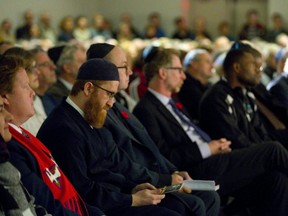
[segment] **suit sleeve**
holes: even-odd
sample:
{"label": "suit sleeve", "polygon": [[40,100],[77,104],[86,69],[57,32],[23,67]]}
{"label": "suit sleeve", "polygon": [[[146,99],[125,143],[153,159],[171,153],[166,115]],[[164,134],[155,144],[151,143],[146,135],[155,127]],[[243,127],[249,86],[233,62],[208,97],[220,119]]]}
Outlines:
{"label": "suit sleeve", "polygon": [[[146,128],[152,138],[160,150],[163,155],[178,167],[182,169],[187,169],[187,166],[191,166],[192,163],[202,160],[202,157],[198,149],[197,145],[187,140],[188,138],[184,131],[181,129],[179,129],[180,126],[172,124],[165,118],[162,115],[155,107],[157,105],[151,105],[148,100],[143,100],[138,104],[134,110],[134,113]],[[189,151],[187,149],[189,145]]]}
{"label": "suit sleeve", "polygon": [[[111,132],[105,129],[105,133],[104,136],[106,136],[105,141],[107,145],[106,151],[108,149],[106,161],[111,160],[112,160],[113,166],[116,169],[111,171],[119,172],[125,175],[128,181],[133,182],[136,184],[147,182],[151,183],[153,185],[157,186],[159,179],[159,177],[158,173],[151,171],[142,165],[138,163],[133,161],[122,148],[118,148],[118,146],[117,146],[112,138],[112,136]],[[111,137],[111,139],[107,139],[107,137]]]}
{"label": "suit sleeve", "polygon": [[287,83],[285,83],[283,77],[282,80],[281,80],[275,85],[270,89],[270,93],[277,99],[280,104],[282,104],[287,107],[288,105],[288,98],[287,89],[288,91]]}

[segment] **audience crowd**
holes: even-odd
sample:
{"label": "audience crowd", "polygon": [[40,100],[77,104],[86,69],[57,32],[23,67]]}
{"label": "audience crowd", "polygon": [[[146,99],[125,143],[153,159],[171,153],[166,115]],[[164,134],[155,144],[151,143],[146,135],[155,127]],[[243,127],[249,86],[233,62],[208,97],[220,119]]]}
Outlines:
{"label": "audience crowd", "polygon": [[[101,14],[94,15],[91,26],[88,18],[84,14],[78,17],[64,16],[59,25],[59,31],[52,27],[50,13],[43,13],[37,23],[33,13],[30,9],[23,14],[23,25],[12,32],[12,23],[7,19],[2,20],[0,34],[0,215],[93,215],[100,216],[107,215],[224,216],[275,216],[288,215],[288,37],[282,15],[275,13],[272,18],[273,26],[270,30],[259,21],[257,10],[247,11],[247,21],[237,35],[230,34],[230,22],[224,21],[219,24],[219,36],[212,38],[204,17],[196,17],[192,29],[182,16],[175,19],[175,30],[171,36],[167,35],[161,24],[160,13],[151,13],[142,32],[133,25],[132,17],[128,14],[123,14],[119,28],[113,29],[109,20]],[[212,180],[221,187],[217,191],[200,191],[192,189],[184,183],[193,179]],[[163,194],[163,188],[184,182],[183,187],[177,192]]]}

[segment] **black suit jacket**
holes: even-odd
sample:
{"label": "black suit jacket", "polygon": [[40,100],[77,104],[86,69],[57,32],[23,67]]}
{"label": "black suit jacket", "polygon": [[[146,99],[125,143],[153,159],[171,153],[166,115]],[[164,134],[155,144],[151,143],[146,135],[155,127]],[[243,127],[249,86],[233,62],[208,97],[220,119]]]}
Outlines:
{"label": "black suit jacket", "polygon": [[167,158],[180,169],[186,170],[190,170],[191,166],[195,165],[203,159],[196,143],[191,141],[179,123],[169,111],[153,94],[148,91],[144,97],[140,101],[135,108],[133,112],[143,124],[146,128],[154,141],[159,148],[162,154]]}
{"label": "black suit jacket", "polygon": [[108,111],[108,115],[105,123],[105,127],[112,133],[116,144],[126,152],[127,152],[131,159],[136,162],[150,169],[151,171],[151,176],[154,176],[156,182],[158,187],[171,184],[171,174],[178,169],[160,153],[156,145],[149,135],[144,127],[133,114],[128,111],[123,105],[118,102],[116,102],[113,107],[113,108]]}
{"label": "black suit jacket", "polygon": [[287,108],[288,106],[288,76],[286,75],[282,75],[278,77],[277,77],[272,81],[268,84],[271,86],[269,90],[272,95],[278,100],[278,102]]}
{"label": "black suit jacket", "polygon": [[65,101],[62,102],[49,116],[45,121],[39,131],[37,136],[50,150],[54,156],[57,162],[70,180],[76,189],[86,202],[92,205],[100,207],[103,211],[110,210],[114,208],[127,207],[131,205],[132,201],[131,195],[120,193],[120,191],[128,188],[130,191],[137,183],[150,182],[153,184],[152,178],[146,168],[132,162],[124,153],[120,153],[112,138],[111,133],[106,129],[98,129],[92,128],[80,114],[70,105]]}
{"label": "black suit jacket", "polygon": [[257,99],[261,102],[274,114],[288,127],[288,107],[283,106],[266,88],[262,83],[261,83],[256,86],[257,87],[251,88],[251,90]]}
{"label": "black suit jacket", "polygon": [[199,121],[199,107],[200,101],[203,95],[208,88],[208,84],[207,86],[203,86],[200,82],[189,74],[186,73],[186,77],[187,77],[184,81],[183,85],[178,95],[179,100],[182,102],[189,114],[192,119],[195,120]]}

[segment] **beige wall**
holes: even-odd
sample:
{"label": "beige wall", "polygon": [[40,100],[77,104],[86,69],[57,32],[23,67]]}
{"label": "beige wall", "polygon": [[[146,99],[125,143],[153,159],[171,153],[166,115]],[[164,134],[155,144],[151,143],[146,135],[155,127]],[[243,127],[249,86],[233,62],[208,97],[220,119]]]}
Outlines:
{"label": "beige wall", "polygon": [[56,27],[61,19],[63,17],[67,15],[71,15],[75,17],[81,14],[84,14],[91,17],[94,11],[98,9],[97,5],[97,1],[93,0],[80,0],[82,1],[76,0],[0,0],[0,6],[1,10],[0,17],[0,23],[4,18],[8,18],[12,20],[14,28],[18,25],[22,23],[23,12],[28,9],[31,9],[37,18],[43,11],[47,11],[51,14],[52,18],[52,24]]}
{"label": "beige wall", "polygon": [[[174,28],[173,23],[174,18],[181,14],[180,0],[93,0],[46,0],[0,0],[1,13],[0,16],[0,21],[7,17],[11,19],[15,27],[20,24],[23,11],[27,9],[32,9],[37,16],[44,11],[49,11],[53,19],[53,25],[56,26],[62,17],[69,14],[75,16],[82,14],[86,15],[90,18],[96,13],[101,12],[111,20],[114,27],[118,26],[120,15],[125,12],[129,12],[134,18],[134,23],[139,30],[143,30],[146,23],[148,14],[154,11],[158,11],[162,16],[162,24],[168,34],[172,32]],[[261,21],[270,25],[270,15],[277,11],[283,14],[283,15],[287,25],[288,17],[285,16],[288,10],[288,0],[188,0],[190,3],[190,10],[189,17],[191,26],[196,16],[202,15],[206,17],[209,29],[213,36],[217,36],[217,26],[220,21],[227,20],[231,23],[236,32],[244,22],[246,11],[251,8],[256,8],[259,12]]]}

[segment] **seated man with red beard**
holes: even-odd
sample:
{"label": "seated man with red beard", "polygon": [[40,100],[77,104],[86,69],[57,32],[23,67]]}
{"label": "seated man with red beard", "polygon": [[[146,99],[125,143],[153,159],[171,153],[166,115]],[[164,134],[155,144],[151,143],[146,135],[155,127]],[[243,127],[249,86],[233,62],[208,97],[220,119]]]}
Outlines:
{"label": "seated man with red beard", "polygon": [[89,204],[99,206],[108,216],[115,215],[159,215],[183,215],[177,212],[177,206],[183,205],[179,200],[172,200],[162,194],[160,189],[156,189],[153,185],[152,177],[146,168],[134,163],[128,158],[124,152],[120,152],[112,138],[112,134],[107,130],[101,128],[104,123],[108,109],[112,107],[119,84],[119,76],[117,67],[113,64],[106,60],[100,59],[94,59],[86,61],[80,68],[77,79],[68,98],[61,103],[47,118],[40,129],[37,136],[53,153],[55,158],[84,200]]}

